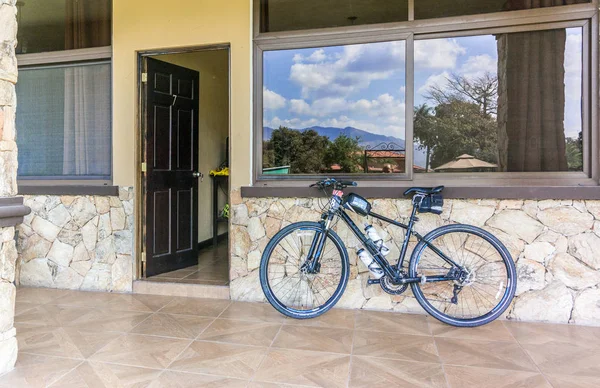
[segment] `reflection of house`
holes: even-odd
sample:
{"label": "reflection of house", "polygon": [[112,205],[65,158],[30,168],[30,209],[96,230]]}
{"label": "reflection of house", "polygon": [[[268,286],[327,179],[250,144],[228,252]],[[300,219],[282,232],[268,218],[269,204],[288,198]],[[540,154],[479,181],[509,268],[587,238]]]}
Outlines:
{"label": "reflection of house", "polygon": [[497,165],[480,160],[468,154],[464,154],[459,156],[454,160],[450,162],[444,164],[434,169],[435,172],[492,172],[497,171]]}

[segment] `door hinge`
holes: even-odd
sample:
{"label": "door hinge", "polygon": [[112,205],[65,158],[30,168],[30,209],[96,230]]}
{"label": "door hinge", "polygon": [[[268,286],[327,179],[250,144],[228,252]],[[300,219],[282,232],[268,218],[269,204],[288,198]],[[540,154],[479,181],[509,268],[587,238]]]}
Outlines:
{"label": "door hinge", "polygon": [[141,252],[141,260],[144,264],[146,261],[146,254],[145,252]]}
{"label": "door hinge", "polygon": [[148,73],[144,72],[141,75],[141,82],[143,83],[147,83],[148,77]]}
{"label": "door hinge", "polygon": [[141,165],[141,171],[142,173],[146,173],[147,171],[147,164],[146,162],[142,162]]}

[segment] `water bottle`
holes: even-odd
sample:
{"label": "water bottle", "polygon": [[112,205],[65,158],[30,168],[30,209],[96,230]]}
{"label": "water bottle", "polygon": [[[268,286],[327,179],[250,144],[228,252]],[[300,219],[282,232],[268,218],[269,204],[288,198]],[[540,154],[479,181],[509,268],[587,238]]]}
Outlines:
{"label": "water bottle", "polygon": [[375,244],[379,249],[380,253],[384,256],[386,256],[390,253],[390,249],[386,246],[383,240],[379,235],[375,228],[371,225],[366,225],[365,230],[368,236]]}
{"label": "water bottle", "polygon": [[368,269],[371,273],[375,279],[379,279],[384,276],[384,272],[381,268],[368,252],[364,249],[359,249],[361,250],[357,251],[358,256]]}

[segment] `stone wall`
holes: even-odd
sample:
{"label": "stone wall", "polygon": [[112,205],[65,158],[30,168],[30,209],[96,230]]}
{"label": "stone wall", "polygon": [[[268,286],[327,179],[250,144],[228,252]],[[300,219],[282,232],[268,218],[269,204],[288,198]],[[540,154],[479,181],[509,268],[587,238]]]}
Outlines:
{"label": "stone wall", "polygon": [[18,248],[19,252],[18,277],[21,285],[27,286],[104,291],[128,292],[132,290],[134,261],[132,257],[134,220],[133,213],[133,188],[126,187],[119,190],[119,196],[25,196],[25,204],[33,210],[18,228]]}
{"label": "stone wall", "polygon": [[[557,201],[553,200],[535,201],[511,200],[446,200],[443,215],[420,214],[416,229],[421,235],[443,224],[462,223],[480,226],[496,235],[509,249],[516,263],[518,274],[517,296],[505,316],[509,319],[590,325],[600,325],[600,201]],[[321,199],[299,198],[241,198],[238,191],[232,194],[231,273],[231,295],[233,300],[259,301],[264,299],[259,282],[258,269],[262,253],[269,239],[281,228],[293,222],[319,219]],[[360,244],[344,224],[338,222],[337,231],[347,247],[351,262],[350,281],[338,307],[361,309],[390,310],[404,312],[423,312],[409,290],[400,296],[391,296],[382,292],[379,286],[367,286],[368,271],[355,254]],[[411,204],[410,200],[374,199],[373,211],[395,219],[405,219],[410,214]],[[392,250],[388,257],[397,258],[404,236],[403,230],[390,225],[384,229],[377,219],[374,223]],[[358,224],[360,217],[353,217]]]}
{"label": "stone wall", "polygon": [[[16,103],[15,84],[17,80],[17,63],[15,54],[17,26],[16,17],[16,0],[0,0],[0,197],[11,197],[16,195],[17,191],[16,179],[17,163],[17,150],[15,140],[15,115]],[[12,369],[16,361],[17,351],[16,331],[13,326],[16,289],[14,284],[15,274],[15,263],[17,256],[14,239],[14,227],[0,228],[0,374]]]}

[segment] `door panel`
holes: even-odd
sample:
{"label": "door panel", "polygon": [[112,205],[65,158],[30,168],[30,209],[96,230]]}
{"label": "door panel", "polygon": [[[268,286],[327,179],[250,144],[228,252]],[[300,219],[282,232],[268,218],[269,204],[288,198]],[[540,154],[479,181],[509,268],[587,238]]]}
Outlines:
{"label": "door panel", "polygon": [[199,101],[198,97],[199,79],[198,72],[147,57],[145,66],[149,77],[145,92],[146,106],[146,159],[148,163],[145,179],[146,195],[146,276],[151,276],[197,264],[197,246],[195,242],[198,231],[198,179],[192,176],[198,165],[198,121]]}

